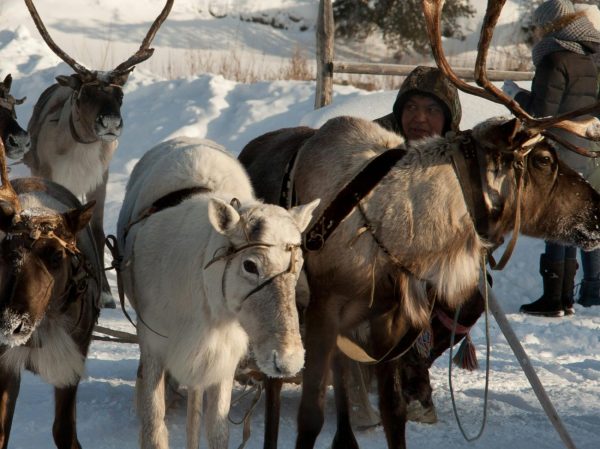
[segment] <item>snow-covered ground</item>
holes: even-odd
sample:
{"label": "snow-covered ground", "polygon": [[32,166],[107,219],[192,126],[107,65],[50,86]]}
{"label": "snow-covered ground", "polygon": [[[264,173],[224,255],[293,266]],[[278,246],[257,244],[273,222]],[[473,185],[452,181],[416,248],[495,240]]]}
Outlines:
{"label": "snow-covered ground", "polygon": [[[238,11],[290,19],[290,14],[313,27],[317,0],[213,1],[177,0],[172,15],[156,38],[157,50],[153,59],[137,68],[127,84],[123,110],[125,127],[118,150],[112,162],[105,219],[106,232],[113,233],[129,173],[142,154],[158,142],[177,135],[199,136],[215,140],[237,154],[249,140],[265,132],[302,123],[317,126],[327,117],[342,114],[358,114],[372,119],[390,111],[396,92],[369,93],[350,87],[336,86],[333,107],[313,113],[314,83],[282,81],[242,84],[209,74],[169,80],[162,77],[161,60],[182,63],[189,48],[252,51],[258,63],[273,63],[271,58],[288,58],[294,43],[314,48],[313,31],[301,31],[295,25],[284,31],[237,20]],[[519,305],[538,297],[542,288],[537,262],[544,243],[522,236],[507,269],[494,275],[494,289],[578,449],[600,448],[600,357],[599,353],[600,307],[585,309],[576,305],[576,316],[559,319],[532,318],[518,314]],[[408,447],[429,449],[469,447],[491,449],[562,448],[562,443],[545,416],[508,345],[492,319],[491,381],[487,428],[482,438],[469,446],[462,438],[454,420],[449,394],[447,357],[440,357],[431,372],[440,423],[433,426],[414,424],[408,426]],[[59,44],[93,68],[106,68],[138,46],[141,36],[162,5],[162,0],[38,0],[39,10]],[[93,342],[87,366],[88,377],[80,385],[77,408],[80,440],[85,449],[132,449],[138,446],[138,429],[133,400],[138,351],[134,345]],[[0,76],[14,74],[13,92],[17,97],[28,95],[28,101],[17,110],[21,124],[26,124],[37,97],[56,75],[71,72],[41,42],[21,0],[0,1]],[[53,411],[51,388],[29,373],[24,375],[10,440],[13,448],[50,448]],[[457,401],[466,426],[474,434],[482,415],[484,371],[469,374],[454,372]],[[291,385],[284,390],[280,438],[280,448],[294,447],[296,412],[301,389]],[[507,113],[502,107],[462,94],[464,129],[487,117]],[[180,402],[167,413],[172,448],[184,448],[185,406]],[[361,447],[372,449],[386,447],[381,427],[356,434]],[[130,332],[134,331],[119,310],[102,310],[100,324]],[[263,416],[262,401],[253,417],[253,433],[247,448],[262,448]],[[330,444],[334,429],[333,406],[329,400],[326,424],[316,446],[323,449]],[[481,362],[484,358],[485,337],[483,319],[472,332]],[[241,428],[233,425],[230,447],[237,447],[241,440]],[[11,176],[28,175],[24,166],[15,166]],[[244,408],[236,405],[231,414],[240,418]],[[100,67],[102,51],[112,59]],[[226,18],[214,19],[212,14],[228,14]]]}

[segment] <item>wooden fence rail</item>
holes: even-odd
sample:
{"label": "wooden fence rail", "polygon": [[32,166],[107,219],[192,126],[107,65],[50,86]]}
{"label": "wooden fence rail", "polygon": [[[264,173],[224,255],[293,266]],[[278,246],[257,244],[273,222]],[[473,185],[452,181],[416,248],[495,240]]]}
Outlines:
{"label": "wooden fence rail", "polygon": [[[316,42],[317,69],[315,110],[332,102],[333,82],[333,73],[407,76],[416,66],[408,65],[348,62],[334,61],[334,43],[335,27],[331,0],[320,0],[317,23]],[[518,81],[531,80],[534,72],[487,70],[488,78],[492,81],[501,81],[507,79]],[[456,74],[466,80],[473,80],[474,68],[453,68]]]}

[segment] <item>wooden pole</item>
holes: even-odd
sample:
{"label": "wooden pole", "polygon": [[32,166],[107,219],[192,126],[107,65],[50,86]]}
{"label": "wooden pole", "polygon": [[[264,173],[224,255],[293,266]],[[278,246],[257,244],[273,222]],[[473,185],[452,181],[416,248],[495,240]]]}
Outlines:
{"label": "wooden pole", "polygon": [[[413,65],[386,64],[378,63],[368,63],[346,62],[334,61],[332,71],[336,73],[363,74],[382,75],[407,76],[416,67]],[[508,79],[515,81],[533,80],[534,72],[487,70],[488,78],[492,81],[502,81]],[[462,79],[471,81],[474,80],[474,68],[453,68],[453,71]]]}
{"label": "wooden pole", "polygon": [[564,444],[567,449],[576,449],[576,447],[549,398],[540,380],[532,366],[530,360],[520,342],[493,293],[488,285],[488,298],[489,308],[505,337],[517,359],[541,405]]}
{"label": "wooden pole", "polygon": [[317,70],[316,83],[315,110],[332,103],[333,79],[334,36],[334,24],[332,4],[331,0],[320,0],[317,24],[316,42]]}

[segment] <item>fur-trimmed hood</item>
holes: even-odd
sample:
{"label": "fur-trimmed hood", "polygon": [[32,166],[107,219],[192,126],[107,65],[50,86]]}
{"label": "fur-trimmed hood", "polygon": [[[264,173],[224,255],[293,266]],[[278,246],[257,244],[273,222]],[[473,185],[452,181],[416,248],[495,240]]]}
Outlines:
{"label": "fur-trimmed hood", "polygon": [[457,89],[437,68],[425,66],[418,66],[409,74],[400,87],[396,100],[393,106],[393,112],[376,120],[375,121],[386,129],[391,130],[404,136],[401,123],[402,110],[404,105],[410,96],[416,93],[431,96],[440,101],[443,105],[446,118],[443,133],[450,131],[458,131],[462,115],[462,112]]}

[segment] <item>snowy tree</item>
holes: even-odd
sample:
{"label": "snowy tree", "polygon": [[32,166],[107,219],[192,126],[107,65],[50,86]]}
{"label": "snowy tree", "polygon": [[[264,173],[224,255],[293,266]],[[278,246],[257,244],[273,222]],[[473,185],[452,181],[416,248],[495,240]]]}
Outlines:
{"label": "snowy tree", "polygon": [[[333,3],[334,17],[336,24],[336,33],[342,37],[350,37],[354,39],[363,39],[376,31],[380,30],[388,47],[397,49],[397,60],[411,51],[425,54],[430,51],[422,9],[421,0],[337,0]],[[444,5],[442,16],[442,32],[444,37],[465,38],[458,19],[472,17],[476,12],[468,0],[447,0]]]}

